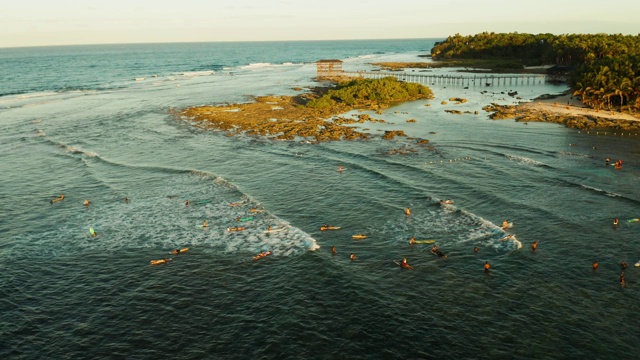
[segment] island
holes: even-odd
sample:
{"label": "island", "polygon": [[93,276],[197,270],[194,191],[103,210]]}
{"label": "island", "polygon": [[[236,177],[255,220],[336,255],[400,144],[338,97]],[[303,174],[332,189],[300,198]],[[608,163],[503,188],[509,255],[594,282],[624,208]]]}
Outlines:
{"label": "island", "polygon": [[[179,112],[180,118],[189,121],[202,128],[223,131],[230,136],[240,134],[260,136],[278,140],[294,140],[298,138],[312,138],[318,141],[369,139],[370,135],[348,124],[371,122],[385,122],[365,114],[359,114],[355,117],[347,118],[341,115],[355,109],[370,110],[378,112],[400,102],[434,98],[432,91],[424,85],[399,81],[391,76],[382,79],[346,78],[325,79],[333,86],[318,87],[296,96],[268,96],[256,97],[249,103],[202,106],[188,108]],[[382,139],[392,139],[396,136],[407,136],[401,131],[390,130],[384,133]]]}

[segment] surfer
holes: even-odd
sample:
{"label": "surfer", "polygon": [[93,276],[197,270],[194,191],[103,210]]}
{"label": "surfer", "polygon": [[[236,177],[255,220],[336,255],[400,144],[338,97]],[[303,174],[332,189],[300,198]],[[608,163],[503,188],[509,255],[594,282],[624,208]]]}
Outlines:
{"label": "surfer", "polygon": [[624,271],[622,271],[620,275],[620,285],[623,287],[627,286],[626,285],[624,273]]}
{"label": "surfer", "polygon": [[174,255],[187,252],[188,250],[189,252],[189,248],[187,247],[188,248],[175,249],[170,252],[170,253]]}
{"label": "surfer", "polygon": [[337,170],[338,172],[342,172],[344,169],[342,165],[340,165]]}
{"label": "surfer", "polygon": [[406,257],[404,257],[400,265],[401,265],[401,267],[409,269],[413,269],[413,267],[407,263],[407,261]]}
{"label": "surfer", "polygon": [[202,227],[206,228],[207,227],[207,223],[205,219],[203,222],[203,223]]}
{"label": "surfer", "polygon": [[619,223],[619,219],[618,218],[614,218],[613,222],[614,228],[616,225],[617,227]]}
{"label": "surfer", "polygon": [[92,228],[90,228],[90,233],[92,237],[96,237],[98,235],[96,231]]}
{"label": "surfer", "polygon": [[334,256],[335,254],[336,256],[337,252],[336,246],[332,246],[331,251]]}
{"label": "surfer", "polygon": [[90,201],[87,199],[85,199],[85,201],[83,203],[84,206],[88,206],[90,205]]}
{"label": "surfer", "polygon": [[484,265],[484,270],[487,274],[489,272],[490,266],[489,262],[487,260]]}
{"label": "surfer", "polygon": [[188,206],[190,202],[188,199],[185,201],[185,206]]}
{"label": "surfer", "polygon": [[250,210],[253,214],[254,213],[264,212],[264,210],[259,210],[255,208],[251,208]]}
{"label": "surfer", "polygon": [[599,265],[597,261],[593,261],[592,266],[592,270],[595,271],[596,271]]}
{"label": "surfer", "polygon": [[536,240],[535,242],[531,244],[532,250],[534,253],[537,249],[537,246],[539,242],[539,240]]}
{"label": "surfer", "polygon": [[479,251],[479,250],[477,246],[476,247],[475,246],[473,250],[475,254],[476,253]]}
{"label": "surfer", "polygon": [[271,251],[264,251],[266,252],[262,252],[257,255],[253,257],[253,260],[258,260],[271,254]]}
{"label": "surfer", "polygon": [[510,224],[508,220],[504,220],[501,227],[504,230],[511,228],[513,225],[511,222]]}
{"label": "surfer", "polygon": [[50,200],[50,202],[52,205],[55,201],[56,202],[64,200],[65,196],[64,194],[61,194],[59,197],[54,199]]}
{"label": "surfer", "polygon": [[353,253],[351,253],[350,256],[350,260],[356,260],[357,258],[355,254]]}
{"label": "surfer", "polygon": [[416,244],[416,241],[414,236],[412,236],[409,241],[410,244]]}
{"label": "surfer", "polygon": [[411,215],[411,211],[410,208],[405,208],[404,211],[405,215],[409,216]]}
{"label": "surfer", "polygon": [[173,260],[170,258],[162,258],[164,259],[155,260],[151,260],[150,263],[152,265],[156,265],[165,264]]}
{"label": "surfer", "polygon": [[325,224],[323,225],[322,225],[320,229],[321,231],[330,230],[336,230],[340,228],[335,226],[330,226],[326,224]]}
{"label": "surfer", "polygon": [[235,231],[240,231],[245,230],[245,227],[229,227],[226,229],[228,232]]}
{"label": "surfer", "polygon": [[606,158],[605,161],[605,166],[608,166],[610,162],[610,158]]}
{"label": "surfer", "polygon": [[514,236],[515,237],[513,234],[509,234],[499,240],[502,241],[514,240]]}
{"label": "surfer", "polygon": [[450,199],[446,199],[448,200],[440,200],[440,204],[442,205],[447,204],[453,204],[453,201]]}
{"label": "surfer", "polygon": [[431,253],[438,256],[438,257],[442,257],[446,259],[447,257],[447,255],[443,253],[438,249],[436,245],[433,245],[431,249],[430,250]]}
{"label": "surfer", "polygon": [[623,260],[620,264],[623,270],[626,268],[627,268],[628,264],[624,261]]}

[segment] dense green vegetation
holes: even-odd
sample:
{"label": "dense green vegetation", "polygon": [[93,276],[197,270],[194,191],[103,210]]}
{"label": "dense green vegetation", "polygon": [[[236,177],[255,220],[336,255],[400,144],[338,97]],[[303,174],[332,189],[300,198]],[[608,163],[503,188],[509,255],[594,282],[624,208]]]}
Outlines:
{"label": "dense green vegetation", "polygon": [[571,68],[570,83],[576,95],[580,96],[584,103],[595,108],[614,108],[625,109],[631,112],[640,110],[640,35],[574,34],[567,35],[503,33],[485,33],[468,36],[454,35],[441,42],[436,43],[431,53],[435,60],[456,59],[493,59],[518,61],[522,65],[531,65],[554,64]]}
{"label": "dense green vegetation", "polygon": [[423,85],[415,83],[402,82],[393,77],[387,77],[380,79],[365,79],[361,78],[339,83],[336,89],[329,90],[326,94],[319,98],[309,101],[305,106],[319,109],[332,107],[338,102],[345,104],[352,107],[364,106],[368,106],[372,104],[387,104],[395,102],[414,100],[425,98],[433,98],[432,91],[427,87]]}

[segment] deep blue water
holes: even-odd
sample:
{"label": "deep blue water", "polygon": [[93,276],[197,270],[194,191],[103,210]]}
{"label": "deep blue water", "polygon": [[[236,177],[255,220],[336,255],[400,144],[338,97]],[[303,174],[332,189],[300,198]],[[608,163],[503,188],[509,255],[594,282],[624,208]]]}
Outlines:
{"label": "deep blue water", "polygon": [[[173,116],[173,110],[195,105],[247,101],[254,95],[297,93],[293,88],[314,86],[316,59],[341,58],[347,70],[369,69],[374,61],[417,61],[433,47],[434,39],[411,40],[113,45],[0,49],[0,201],[0,340],[0,359],[154,358],[159,356],[183,359],[264,358],[390,359],[395,358],[632,358],[635,352],[640,270],[632,266],[640,257],[640,224],[625,221],[640,216],[640,142],[637,134],[580,132],[552,124],[489,120],[481,108],[491,102],[515,102],[502,92],[516,89],[525,100],[544,93],[559,93],[565,88],[545,85],[465,89],[435,84],[435,100],[406,103],[373,115],[393,124],[363,124],[375,137],[368,141],[310,144],[304,141],[282,142],[202,130]],[[448,259],[430,255],[429,245],[408,245],[409,237],[435,240]],[[260,210],[241,232],[226,232],[253,207]],[[507,234],[498,227],[506,218],[513,222],[518,243],[499,241]],[[410,138],[379,139],[382,130],[403,129]],[[603,165],[606,157],[625,160],[621,171]],[[620,262],[627,261],[626,288],[619,287]],[[401,270],[393,261],[406,256],[414,271]],[[480,114],[450,115],[442,110],[454,108]],[[149,266],[150,259],[173,258],[167,265]],[[274,254],[256,262],[251,256],[268,249]],[[463,104],[440,104],[455,96],[470,100]],[[321,232],[324,223],[341,226],[342,230]],[[171,249],[189,247],[186,254],[170,255]],[[416,145],[415,138],[429,139],[431,147]],[[354,241],[351,234],[366,233],[366,240]],[[440,206],[438,200],[451,198],[455,204]],[[536,240],[541,241],[535,254],[529,245]],[[267,226],[287,229],[267,234]],[[482,270],[486,260],[492,264],[488,274]],[[64,201],[48,203],[63,192]],[[615,217],[622,219],[618,228],[611,225]],[[91,227],[99,233],[95,239],[88,234]],[[590,269],[595,259],[600,265],[597,271]],[[399,148],[408,155],[393,154]]]}

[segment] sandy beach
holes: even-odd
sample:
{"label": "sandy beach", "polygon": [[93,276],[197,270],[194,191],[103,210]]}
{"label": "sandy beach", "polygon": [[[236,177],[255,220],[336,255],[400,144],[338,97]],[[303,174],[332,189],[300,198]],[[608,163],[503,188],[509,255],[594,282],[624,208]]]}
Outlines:
{"label": "sandy beach", "polygon": [[634,116],[628,113],[621,113],[617,111],[597,110],[589,108],[582,104],[576,97],[566,94],[550,99],[537,99],[531,102],[525,103],[519,106],[522,110],[541,111],[567,116],[590,116],[613,120],[617,120],[640,121],[640,116]]}

